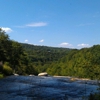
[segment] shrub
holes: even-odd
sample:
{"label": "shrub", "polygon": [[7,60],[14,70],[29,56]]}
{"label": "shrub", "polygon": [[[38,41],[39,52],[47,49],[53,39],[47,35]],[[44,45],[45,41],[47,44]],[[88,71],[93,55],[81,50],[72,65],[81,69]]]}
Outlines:
{"label": "shrub", "polygon": [[3,78],[3,74],[0,74],[0,78]]}
{"label": "shrub", "polygon": [[4,65],[3,67],[3,71],[4,75],[9,75],[13,74],[13,72],[12,68],[7,65]]}

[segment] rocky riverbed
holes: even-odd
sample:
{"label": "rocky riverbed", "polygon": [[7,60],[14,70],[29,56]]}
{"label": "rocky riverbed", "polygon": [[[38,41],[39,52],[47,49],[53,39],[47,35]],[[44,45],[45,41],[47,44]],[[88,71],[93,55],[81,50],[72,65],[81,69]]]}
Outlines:
{"label": "rocky riverbed", "polygon": [[41,76],[43,77],[37,76],[10,76],[3,79],[0,79],[0,100],[68,100],[83,100],[80,98],[85,97],[87,98],[89,94],[97,91],[97,88],[96,81],[86,80],[71,80],[71,78],[65,77],[47,77]]}

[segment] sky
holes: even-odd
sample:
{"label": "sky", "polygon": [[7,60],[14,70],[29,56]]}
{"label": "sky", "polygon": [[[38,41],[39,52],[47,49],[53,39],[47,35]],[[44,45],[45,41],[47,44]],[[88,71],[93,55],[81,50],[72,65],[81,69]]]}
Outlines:
{"label": "sky", "polygon": [[100,0],[0,0],[0,27],[9,35],[10,39],[23,43],[26,43],[35,45],[39,45],[57,47],[72,48],[76,48],[78,49],[86,47],[90,47],[94,45],[100,44]]}

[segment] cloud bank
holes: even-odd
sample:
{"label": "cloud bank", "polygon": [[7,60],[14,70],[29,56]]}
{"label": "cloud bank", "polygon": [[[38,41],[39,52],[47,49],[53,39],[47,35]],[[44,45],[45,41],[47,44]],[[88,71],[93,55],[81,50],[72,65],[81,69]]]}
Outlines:
{"label": "cloud bank", "polygon": [[64,42],[59,45],[62,47],[71,47],[72,45],[72,44],[65,42]]}
{"label": "cloud bank", "polygon": [[91,47],[89,46],[91,45],[87,44],[81,43],[83,44],[79,44],[76,46],[81,47]]}

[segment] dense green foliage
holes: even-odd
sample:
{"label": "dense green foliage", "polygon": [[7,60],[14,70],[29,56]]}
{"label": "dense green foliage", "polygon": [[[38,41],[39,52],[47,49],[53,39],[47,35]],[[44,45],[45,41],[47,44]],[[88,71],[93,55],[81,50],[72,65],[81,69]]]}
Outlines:
{"label": "dense green foliage", "polygon": [[28,58],[30,59],[30,64],[32,64],[34,68],[35,69],[39,72],[37,73],[42,72],[46,71],[48,68],[49,68],[52,63],[56,63],[60,59],[66,55],[71,51],[71,49],[65,48],[57,48],[53,47],[41,46],[37,46],[29,44],[21,44],[28,54]]}
{"label": "dense green foliage", "polygon": [[66,75],[78,77],[82,77],[86,78],[97,79],[97,78],[100,79],[100,45],[94,45],[93,47],[89,48],[84,48],[80,50],[72,50],[68,53],[69,54],[63,57],[63,58],[59,60],[59,62],[52,64],[49,68],[48,70],[47,68],[48,73],[52,74],[61,75]]}
{"label": "dense green foliage", "polygon": [[51,75],[59,75],[70,76],[79,77],[95,79],[100,79],[100,45],[94,45],[93,47],[89,48],[83,48],[79,50],[77,49],[71,49],[61,48],[57,48],[41,46],[36,46],[28,44],[22,44],[22,45],[27,52],[30,59],[31,64],[35,66],[34,67],[38,72],[42,72],[46,71]]}
{"label": "dense green foliage", "polygon": [[[37,46],[29,44],[19,43],[15,41],[10,40],[9,36],[3,31],[0,28],[0,73],[2,74],[9,75],[15,72],[16,73],[25,75],[26,74],[37,74],[40,72],[48,72],[48,74],[53,75],[61,75],[68,76],[81,77],[95,79],[100,79],[100,45],[94,45],[93,47],[89,48],[84,48],[79,50],[77,49],[59,48],[43,46]],[[3,62],[3,66],[2,64]]]}
{"label": "dense green foliage", "polygon": [[[1,28],[0,30],[0,73],[6,75],[10,75],[14,73],[23,74],[27,74],[28,68],[26,67],[31,67],[30,63],[29,65],[29,60],[27,54],[21,45],[21,44],[15,41],[9,39],[9,37]],[[31,73],[34,73],[34,71],[31,71]],[[36,71],[35,72],[36,74]]]}
{"label": "dense green foliage", "polygon": [[46,70],[47,68],[46,64],[50,64],[49,65],[53,62],[56,62],[57,61],[65,55],[70,51],[70,49],[58,48],[42,46],[37,46],[26,44],[19,43],[10,39],[8,35],[1,29],[0,30],[0,63],[4,63],[0,65],[0,73],[3,73],[5,75],[9,75],[14,73],[23,74],[23,75],[28,74],[38,74],[38,73]]}
{"label": "dense green foliage", "polygon": [[40,61],[42,64],[43,65],[49,62],[57,61],[68,53],[71,49],[65,48],[57,48],[53,47],[41,46],[37,46],[29,44],[22,44],[22,45],[27,52],[29,57],[31,61],[32,62],[36,63]]}

